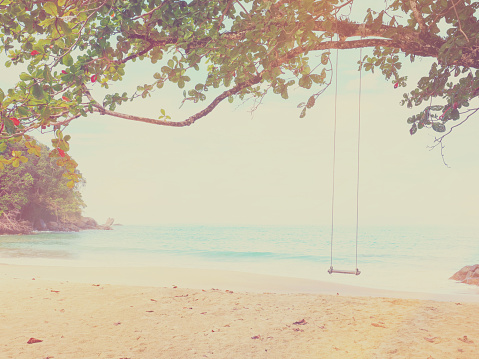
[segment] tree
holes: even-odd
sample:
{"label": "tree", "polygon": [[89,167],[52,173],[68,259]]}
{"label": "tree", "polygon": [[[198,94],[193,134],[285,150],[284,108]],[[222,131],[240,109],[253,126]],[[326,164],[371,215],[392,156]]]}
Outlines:
{"label": "tree", "polygon": [[[4,168],[0,173],[0,232],[2,232],[2,224],[8,223],[14,226],[14,222],[23,221],[35,222],[40,219],[47,221],[52,220],[64,222],[73,221],[80,218],[82,209],[85,205],[78,190],[77,186],[71,187],[73,182],[62,173],[62,169],[56,164],[57,160],[48,156],[49,149],[45,146],[37,143],[33,139],[29,139],[30,151],[23,156],[20,150],[25,147],[24,139],[17,143],[10,143],[3,152],[8,161],[12,161],[12,165]],[[22,166],[13,161],[24,162]]]}
{"label": "tree", "polygon": [[[436,60],[414,90],[403,95],[402,104],[409,107],[418,106],[418,113],[408,119],[411,135],[424,128],[431,129],[441,134],[436,140],[438,145],[453,128],[469,119],[479,108],[468,108],[470,101],[479,94],[479,25],[476,14],[479,4],[470,0],[390,0],[380,9],[367,9],[363,21],[352,21],[348,15],[354,0],[228,0],[220,1],[198,0],[187,1],[169,0],[55,0],[50,1],[0,0],[1,49],[9,55],[5,67],[22,63],[29,64],[13,88],[0,92],[1,108],[0,139],[7,140],[23,136],[32,131],[54,131],[56,137],[51,155],[60,158],[75,182],[81,180],[74,176],[68,151],[69,136],[63,136],[63,129],[75,119],[94,113],[159,125],[181,127],[191,125],[214,110],[223,101],[252,97],[259,102],[270,92],[288,99],[288,88],[299,86],[312,91],[299,106],[299,117],[304,117],[333,78],[334,67],[330,58],[331,50],[368,48],[372,51],[361,59],[358,67],[368,71],[379,70],[396,88],[406,86],[407,77],[400,73],[403,60],[413,62],[418,57],[432,57]],[[206,103],[199,111],[185,119],[173,121],[164,108],[147,118],[116,111],[117,106],[127,101],[150,96],[168,82],[175,83],[183,92],[183,102]],[[107,89],[112,82],[121,81],[130,62],[147,60],[158,64],[158,71],[153,74],[150,84],[139,85],[135,93],[112,93],[99,100],[93,97],[90,86],[97,85]],[[191,77],[197,70],[205,79],[193,85]],[[310,58],[310,54],[318,54],[320,61]],[[440,104],[432,105],[432,98],[437,98]]]}

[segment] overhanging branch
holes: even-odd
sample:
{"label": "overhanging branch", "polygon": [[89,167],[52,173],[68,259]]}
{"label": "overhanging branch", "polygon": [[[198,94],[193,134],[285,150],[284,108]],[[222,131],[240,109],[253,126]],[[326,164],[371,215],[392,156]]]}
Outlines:
{"label": "overhanging branch", "polygon": [[102,114],[106,114],[111,116],[144,123],[174,127],[183,127],[191,125],[199,119],[209,114],[218,106],[220,102],[232,95],[236,94],[242,90],[258,83],[262,80],[261,74],[255,76],[248,80],[241,83],[222,93],[213,100],[206,108],[182,121],[169,121],[131,115],[109,110],[99,104],[92,96],[88,89],[83,85],[84,92],[94,108],[94,111]]}

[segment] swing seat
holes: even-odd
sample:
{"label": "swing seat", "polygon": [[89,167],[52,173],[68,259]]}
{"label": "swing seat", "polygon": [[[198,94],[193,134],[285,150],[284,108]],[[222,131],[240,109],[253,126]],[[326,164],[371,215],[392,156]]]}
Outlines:
{"label": "swing seat", "polygon": [[328,271],[329,274],[335,273],[344,274],[350,274],[359,275],[361,273],[357,267],[356,270],[345,270],[333,269],[332,265]]}

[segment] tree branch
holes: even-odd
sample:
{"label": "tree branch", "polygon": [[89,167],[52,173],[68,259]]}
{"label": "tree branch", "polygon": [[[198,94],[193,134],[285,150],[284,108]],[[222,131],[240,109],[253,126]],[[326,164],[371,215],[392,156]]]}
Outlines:
{"label": "tree branch", "polygon": [[220,102],[244,89],[259,83],[262,79],[261,74],[255,76],[250,79],[239,84],[217,96],[206,108],[182,121],[176,122],[149,118],[145,117],[135,116],[109,110],[99,104],[91,95],[91,94],[84,84],[83,87],[87,97],[91,102],[92,106],[94,107],[94,111],[112,116],[129,120],[153,124],[174,127],[183,127],[191,125],[199,119],[209,114],[217,107]]}
{"label": "tree branch", "polygon": [[420,12],[419,11],[417,7],[417,3],[416,0],[409,0],[409,3],[414,16],[414,17],[418,23],[419,27],[421,32],[424,32],[426,30],[426,26]]}
{"label": "tree branch", "polygon": [[464,32],[462,28],[461,21],[456,8],[456,5],[453,0],[452,3],[452,5],[454,9],[457,19],[459,27],[460,32],[461,32],[466,39],[469,44],[470,41],[468,37]]}
{"label": "tree branch", "polygon": [[[169,121],[131,115],[109,110],[97,102],[83,83],[83,89],[85,94],[94,108],[95,112],[129,120],[159,125],[174,127],[182,127],[189,126],[201,118],[212,112],[218,105],[222,101],[230,96],[234,95],[242,90],[261,82],[264,74],[268,70],[278,67],[287,62],[296,56],[309,51],[332,49],[348,49],[380,46],[385,47],[395,47],[400,48],[404,51],[410,51],[411,44],[405,44],[397,40],[385,39],[360,39],[362,40],[344,41],[327,41],[319,43],[311,48],[297,47],[289,51],[280,58],[272,62],[267,70],[264,70],[248,80],[238,84],[230,89],[225,91],[214,99],[206,108],[182,121]],[[429,53],[425,53],[425,56],[434,56],[434,54]],[[410,49],[403,49],[408,47]]]}
{"label": "tree branch", "polygon": [[[446,41],[437,36],[433,35],[428,36],[428,41],[426,44],[420,37],[420,33],[416,31],[402,27],[394,27],[383,24],[378,30],[371,25],[362,24],[341,20],[328,20],[333,22],[332,28],[341,38],[346,39],[350,37],[362,37],[364,41],[369,41],[371,45],[365,45],[360,47],[382,46],[398,48],[407,53],[425,57],[437,57],[441,47]],[[143,34],[132,33],[126,36],[130,39],[139,39],[150,42],[150,46],[146,49],[136,54],[130,56],[121,61],[123,63],[129,60],[145,54],[153,48],[159,46],[164,47],[171,44],[175,44],[179,41],[179,37],[167,37],[159,39],[155,39]],[[246,29],[236,32],[226,32],[219,35],[219,40],[228,40],[241,41],[246,38],[246,33],[253,29]],[[461,59],[457,61],[457,65],[479,68],[479,60],[472,56],[466,51]],[[188,42],[186,50],[188,52],[197,48],[204,48],[209,42],[218,41],[208,37]],[[331,31],[324,27],[323,21],[315,21],[313,31],[324,32]],[[323,49],[328,48],[321,42],[316,49]],[[378,36],[383,38],[381,43],[374,44]],[[336,47],[340,49],[345,48],[351,48],[350,44],[345,47]],[[279,21],[277,26],[282,26]]]}
{"label": "tree branch", "polygon": [[466,118],[460,122],[450,127],[449,131],[434,140],[435,144],[436,143],[432,148],[434,148],[440,144],[442,144],[443,139],[453,131],[453,129],[461,125],[466,122],[469,118],[479,111],[479,108],[468,110],[473,112],[469,113]]}

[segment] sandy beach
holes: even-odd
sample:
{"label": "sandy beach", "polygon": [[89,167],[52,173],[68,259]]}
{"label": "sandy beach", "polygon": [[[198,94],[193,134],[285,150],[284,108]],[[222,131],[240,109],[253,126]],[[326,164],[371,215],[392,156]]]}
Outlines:
{"label": "sandy beach", "polygon": [[0,265],[0,358],[47,359],[76,358],[333,358],[479,358],[479,300],[473,296],[441,296],[429,297],[425,294],[390,292],[304,280],[241,273],[171,268],[77,268]]}

